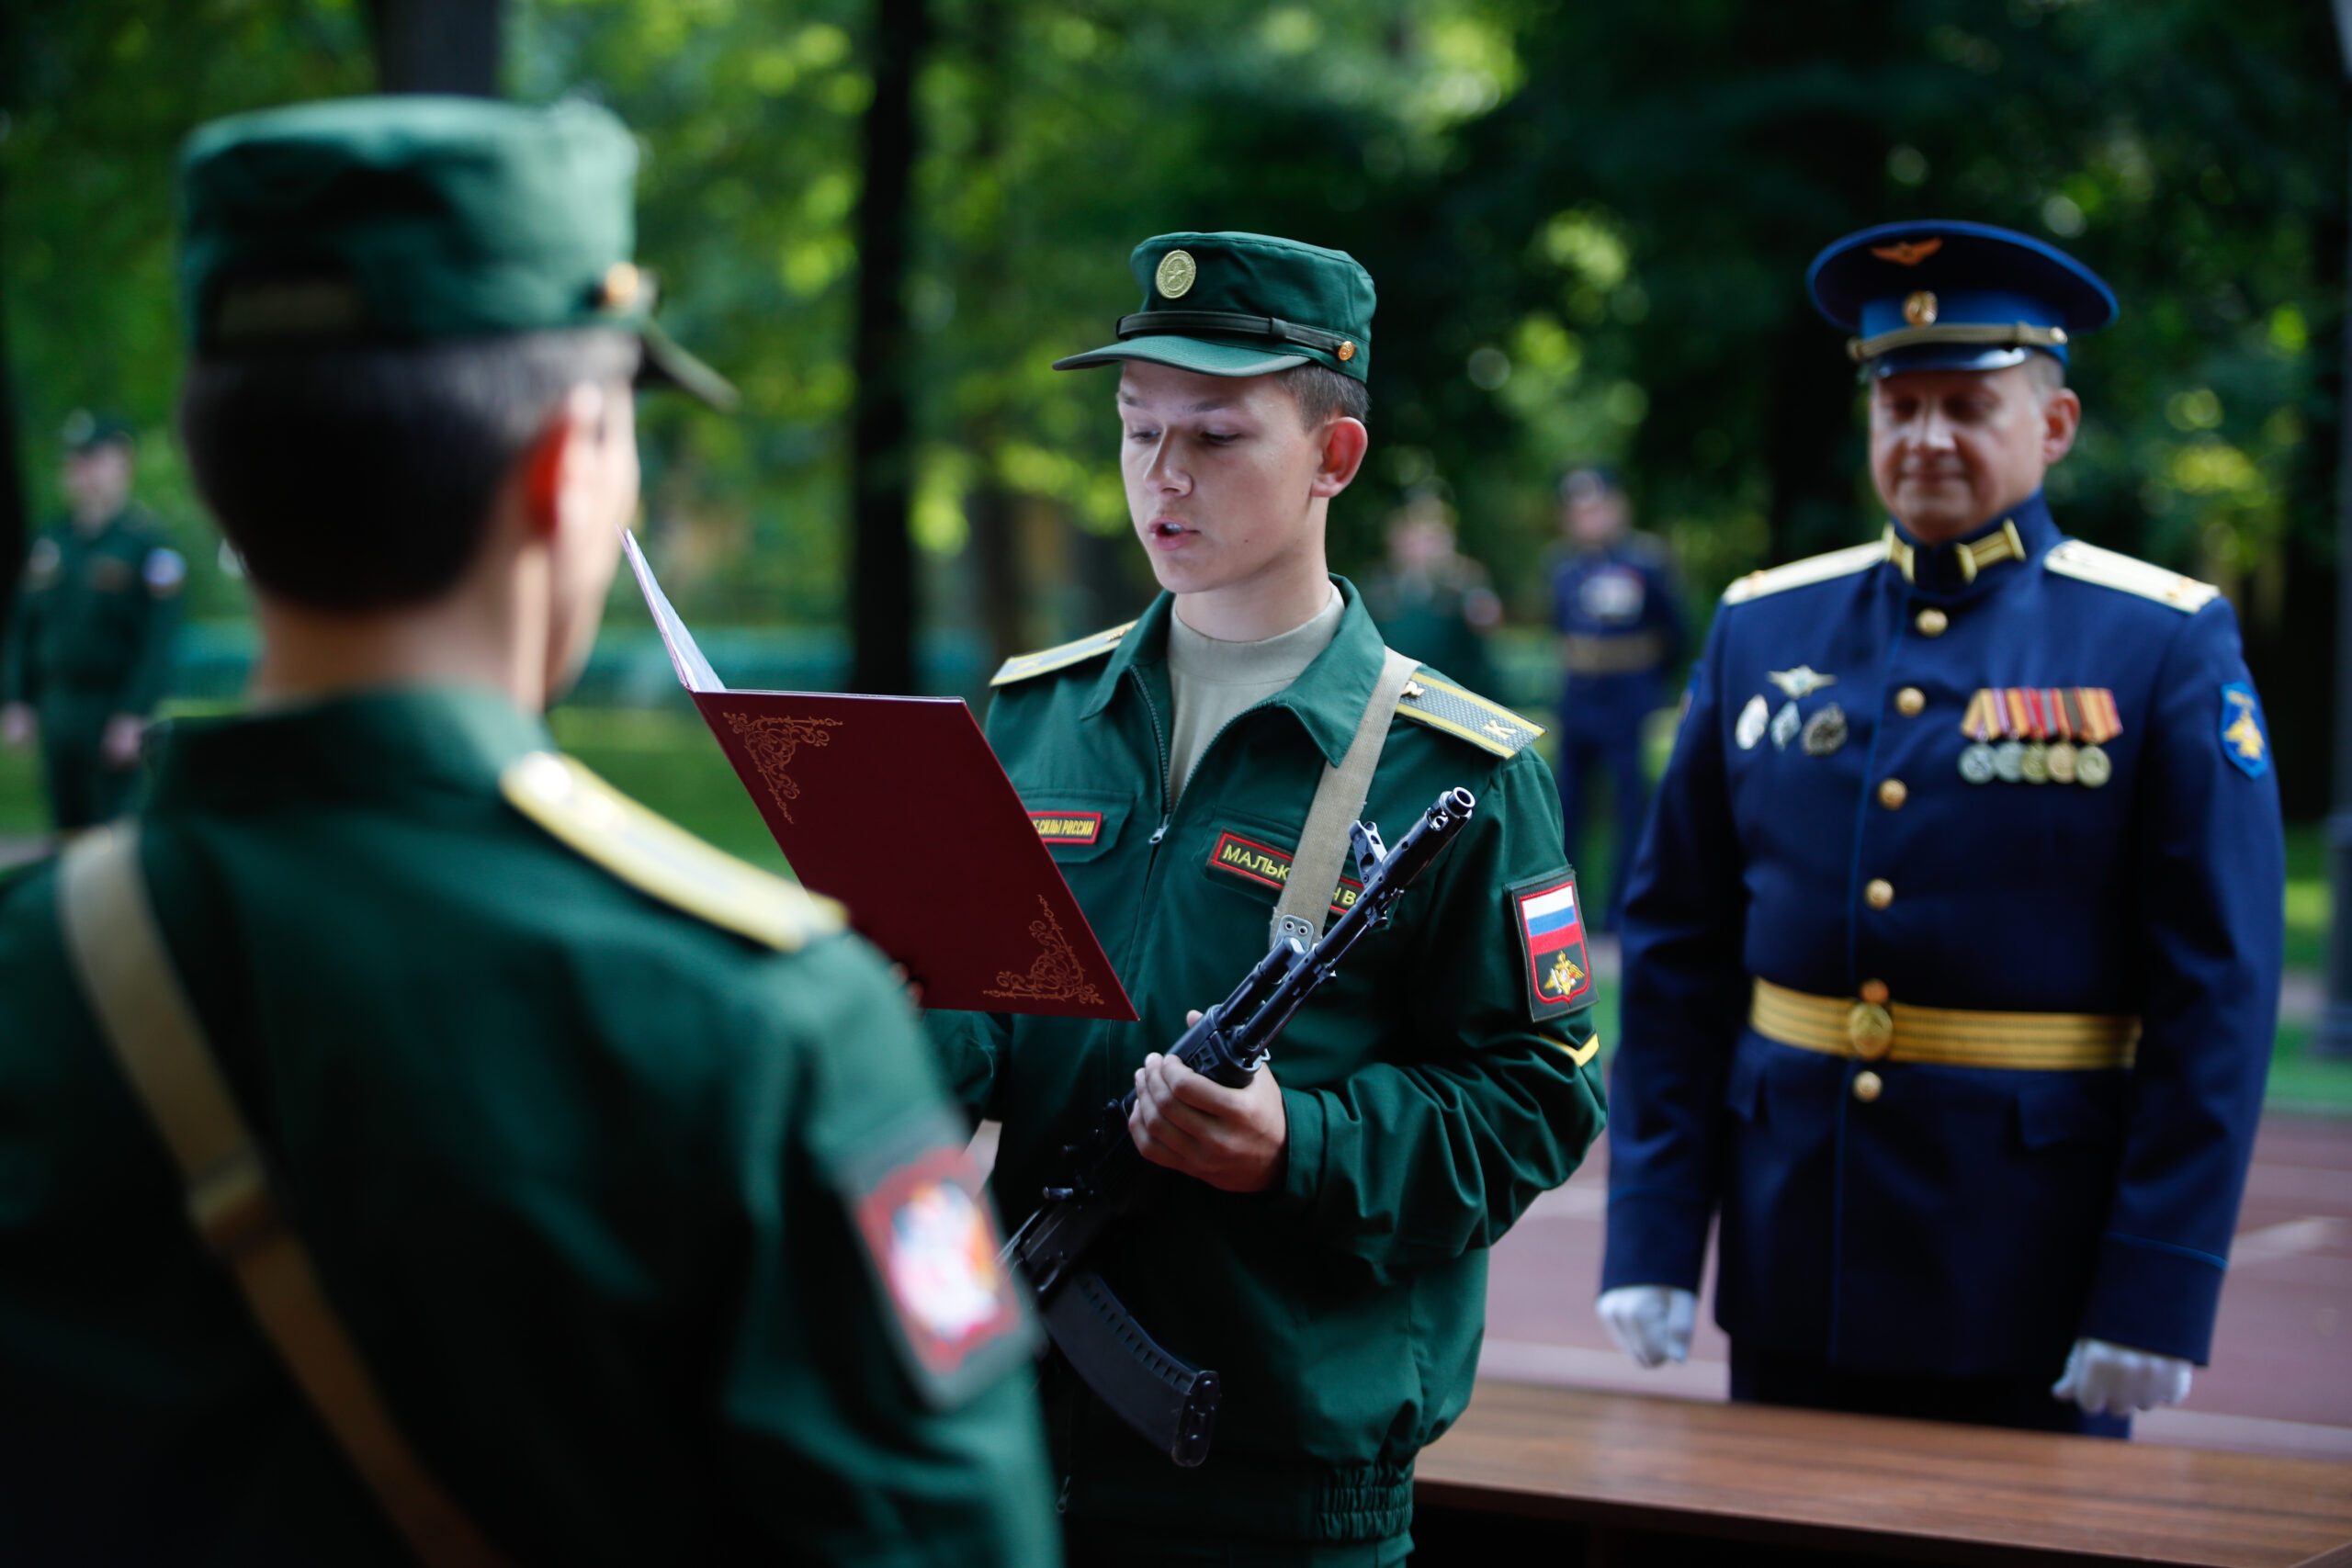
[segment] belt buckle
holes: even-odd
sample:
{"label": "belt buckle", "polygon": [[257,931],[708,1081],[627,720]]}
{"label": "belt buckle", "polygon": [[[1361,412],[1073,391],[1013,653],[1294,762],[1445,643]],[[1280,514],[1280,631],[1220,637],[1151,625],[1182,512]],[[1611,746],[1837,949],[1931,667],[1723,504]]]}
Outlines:
{"label": "belt buckle", "polygon": [[1882,1004],[1857,1000],[1848,1013],[1847,1032],[1855,1055],[1863,1060],[1875,1062],[1884,1057],[1891,1049],[1894,1033],[1894,1024],[1889,1009]]}

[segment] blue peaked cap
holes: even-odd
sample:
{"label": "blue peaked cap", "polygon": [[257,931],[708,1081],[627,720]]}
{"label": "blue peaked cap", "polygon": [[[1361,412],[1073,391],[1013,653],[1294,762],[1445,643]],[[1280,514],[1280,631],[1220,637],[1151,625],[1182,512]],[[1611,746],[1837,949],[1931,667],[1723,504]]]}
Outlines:
{"label": "blue peaked cap", "polygon": [[1807,290],[1821,315],[1853,335],[1848,352],[1873,377],[1920,369],[1992,370],[2021,363],[2030,352],[2045,352],[2065,364],[2071,339],[2110,324],[2119,311],[2115,295],[2095,273],[2054,246],[2014,231],[1974,222],[1930,220],[1881,225],[1846,236],[1821,251],[1807,270]]}

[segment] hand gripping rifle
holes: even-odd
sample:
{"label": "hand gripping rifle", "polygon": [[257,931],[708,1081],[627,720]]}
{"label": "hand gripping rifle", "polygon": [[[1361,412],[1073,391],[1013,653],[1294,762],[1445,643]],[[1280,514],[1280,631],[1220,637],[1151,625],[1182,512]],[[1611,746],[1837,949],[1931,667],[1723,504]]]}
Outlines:
{"label": "hand gripping rifle", "polygon": [[[1066,1173],[1004,1248],[1023,1265],[1048,1334],[1072,1368],[1111,1409],[1181,1467],[1198,1466],[1207,1456],[1221,1393],[1217,1372],[1190,1365],[1163,1348],[1134,1320],[1101,1277],[1080,1264],[1089,1248],[1137,1199],[1147,1166],[1132,1144],[1127,1124],[1135,1096],[1106,1103],[1083,1138],[1065,1147]],[[1167,1054],[1226,1087],[1239,1088],[1261,1069],[1276,1037],[1301,1006],[1455,838],[1476,806],[1470,791],[1457,787],[1443,792],[1392,852],[1364,822],[1351,825],[1351,841],[1363,889],[1352,906],[1317,941],[1313,925],[1290,918],[1270,951],[1224,1001],[1209,1008]]]}

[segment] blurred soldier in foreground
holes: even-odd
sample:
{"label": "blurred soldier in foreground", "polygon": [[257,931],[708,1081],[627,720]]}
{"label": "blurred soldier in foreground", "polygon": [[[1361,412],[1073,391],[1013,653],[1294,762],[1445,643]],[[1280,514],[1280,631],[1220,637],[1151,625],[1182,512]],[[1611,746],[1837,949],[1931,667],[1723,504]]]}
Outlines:
{"label": "blurred soldier in foreground", "polygon": [[[1143,300],[1109,345],[1057,362],[1061,368],[1113,367],[1131,522],[1163,592],[1135,623],[1009,661],[997,674],[988,732],[1032,813],[1087,822],[1091,833],[1053,839],[1053,852],[1142,1015],[1135,1024],[958,1013],[929,1015],[967,1104],[1004,1122],[993,1187],[1017,1226],[1060,1172],[1059,1149],[1132,1086],[1134,1146],[1166,1172],[1128,1228],[1093,1248],[1102,1279],[1170,1352],[1220,1371],[1225,1398],[1208,1462],[1184,1470],[1138,1438],[1058,1360],[1048,1363],[1045,1392],[1072,1561],[1077,1563],[1388,1566],[1408,1552],[1413,1460],[1467,1404],[1485,1313],[1487,1250],[1539,1193],[1569,1177],[1600,1123],[1589,965],[1534,725],[1385,648],[1356,591],[1325,565],[1327,508],[1354,480],[1366,449],[1373,279],[1347,254],[1266,235],[1163,234],[1132,253]],[[1350,822],[1374,819],[1400,836],[1445,788],[1475,793],[1476,815],[1393,919],[1296,1016],[1246,1088],[1227,1089],[1161,1052],[1269,952],[1283,914],[1318,932],[1358,890],[1340,863]]]}
{"label": "blurred soldier in foreground", "polygon": [[135,795],[142,735],[167,682],[186,563],[164,541],[153,519],[130,501],[134,469],[133,432],[119,420],[77,413],[67,424],[62,479],[69,504],[67,517],[34,541],[26,561],[0,663],[0,737],[13,748],[39,737],[52,820],[61,831],[72,831],[119,815]]}
{"label": "blurred soldier in foreground", "polygon": [[1484,566],[1459,552],[1452,508],[1435,494],[1412,496],[1391,518],[1386,528],[1387,559],[1363,585],[1363,601],[1387,645],[1476,692],[1493,691],[1496,682],[1487,639],[1502,619],[1501,605]]}
{"label": "blurred soldier in foreground", "polygon": [[1631,506],[1619,475],[1606,467],[1587,464],[1568,470],[1559,487],[1562,528],[1570,551],[1553,574],[1553,613],[1565,677],[1560,710],[1560,784],[1565,837],[1571,863],[1577,863],[1596,768],[1608,776],[1615,818],[1615,852],[1601,931],[1615,929],[1650,795],[1644,754],[1645,720],[1667,703],[1666,677],[1683,656],[1686,637],[1679,593],[1667,547],[1655,536],[1631,531]]}
{"label": "blurred soldier in foreground", "polygon": [[1602,1319],[1641,1365],[1685,1354],[1711,1213],[1722,1210],[1718,1319],[1731,1337],[1734,1398],[2123,1436],[2132,1412],[2180,1401],[2207,1353],[2272,1047],[2281,956],[2282,843],[2268,741],[2230,605],[2207,584],[2063,536],[2042,486],[2076,436],[2082,404],[2064,383],[2068,345],[2115,315],[2108,288],[2073,258],[2030,238],[1967,222],[1917,222],[1852,234],[1817,257],[1809,282],[1821,312],[1847,332],[1867,378],[1872,476],[1893,519],[1873,542],[1746,577],[1727,590],[1702,660],[1626,908],[1624,1044],[1618,1057]]}
{"label": "blurred soldier in foreground", "polygon": [[652,1562],[1051,1563],[1057,1555],[1025,1363],[1032,1342],[937,1074],[894,980],[830,906],[702,845],[557,754],[537,715],[585,658],[639,491],[632,379],[726,389],[659,334],[632,252],[633,141],[601,109],[361,98],[235,118],[201,130],[183,155],[183,281],[196,344],[180,418],[198,488],[249,567],[264,642],[248,717],[181,726],[165,746],[152,808],[0,887],[0,1561],[127,1563]]}

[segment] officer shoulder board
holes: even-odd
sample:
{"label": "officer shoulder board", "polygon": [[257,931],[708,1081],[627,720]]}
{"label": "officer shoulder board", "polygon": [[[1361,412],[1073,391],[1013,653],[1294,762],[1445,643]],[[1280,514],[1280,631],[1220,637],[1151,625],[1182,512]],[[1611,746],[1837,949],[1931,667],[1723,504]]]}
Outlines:
{"label": "officer shoulder board", "polygon": [[1113,651],[1136,623],[1131,621],[1061,645],[1017,655],[1006,660],[991,678],[990,687],[998,687],[1066,668]]}
{"label": "officer shoulder board", "polygon": [[2043,558],[2046,569],[2052,572],[2143,597],[2193,615],[2220,593],[2219,588],[2148,562],[2071,538],[2052,548]]}
{"label": "officer shoulder board", "polygon": [[1443,731],[1507,759],[1517,754],[1544,732],[1544,728],[1503,706],[1421,669],[1416,671],[1402,690],[1397,710],[1398,716]]}
{"label": "officer shoulder board", "polygon": [[616,791],[572,758],[541,750],[511,764],[501,776],[502,791],[510,804],[563,843],[638,890],[723,929],[785,952],[797,951],[812,939],[842,931],[846,921],[841,906],[719,851]]}
{"label": "officer shoulder board", "polygon": [[1888,559],[1886,545],[1879,540],[1747,573],[1730,583],[1722,594],[1722,604],[1734,604],[1860,572]]}

